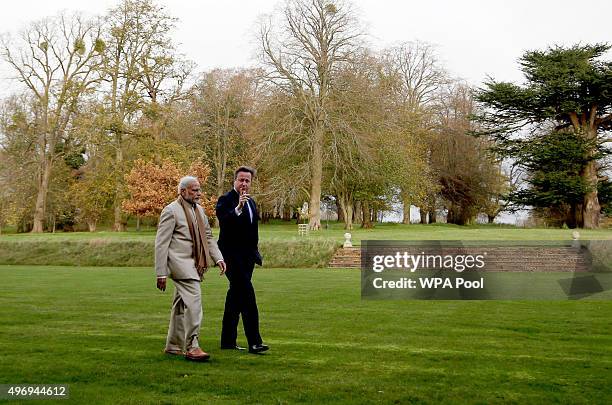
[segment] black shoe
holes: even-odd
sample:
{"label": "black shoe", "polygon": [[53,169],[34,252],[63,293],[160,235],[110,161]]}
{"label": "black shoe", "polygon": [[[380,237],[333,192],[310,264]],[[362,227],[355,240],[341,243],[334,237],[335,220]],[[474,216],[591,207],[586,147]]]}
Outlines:
{"label": "black shoe", "polygon": [[253,345],[249,347],[249,353],[255,353],[255,354],[264,352],[268,350],[269,350],[269,346],[268,346],[264,344],[256,344],[258,345]]}
{"label": "black shoe", "polygon": [[247,349],[236,344],[234,345],[223,345],[222,344],[221,349],[226,350],[238,350],[240,351],[245,350]]}

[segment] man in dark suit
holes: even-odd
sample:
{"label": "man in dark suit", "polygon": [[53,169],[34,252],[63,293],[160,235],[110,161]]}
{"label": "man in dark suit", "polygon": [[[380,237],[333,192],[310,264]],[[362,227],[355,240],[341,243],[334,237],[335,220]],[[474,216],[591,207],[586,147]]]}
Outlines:
{"label": "man in dark suit", "polygon": [[227,269],[225,274],[229,281],[229,287],[226,298],[222,327],[221,348],[243,350],[245,349],[237,345],[237,328],[241,314],[250,353],[262,353],[270,348],[263,343],[259,331],[259,318],[254,289],[251,280],[255,264],[262,265],[262,259],[258,249],[258,223],[259,217],[255,202],[248,193],[256,170],[242,165],[235,172],[233,189],[219,198],[216,207],[216,215],[219,221],[220,229],[218,244],[227,265]]}

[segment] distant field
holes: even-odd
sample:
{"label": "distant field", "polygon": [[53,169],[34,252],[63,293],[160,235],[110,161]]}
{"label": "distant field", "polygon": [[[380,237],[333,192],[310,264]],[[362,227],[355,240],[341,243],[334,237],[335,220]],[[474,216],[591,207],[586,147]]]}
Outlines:
{"label": "distant field", "polygon": [[209,364],[196,364],[162,355],[172,291],[156,292],[151,268],[99,268],[0,266],[2,289],[0,296],[0,383],[70,384],[71,402],[120,404],[163,403],[183,404],[204,403],[465,403],[610,403],[612,399],[612,301],[557,301],[529,302],[479,301],[361,301],[359,271],[320,269],[257,269],[254,279],[261,314],[263,339],[272,346],[269,354],[260,356],[218,350],[226,280],[211,272],[204,283],[204,324],[201,345],[213,355]]}
{"label": "distant field", "polygon": [[[547,239],[560,240],[571,240],[572,229],[542,228],[521,228],[504,225],[485,225],[461,226],[446,224],[431,224],[427,225],[415,224],[408,225],[400,224],[384,223],[378,224],[372,229],[361,229],[358,224],[355,229],[350,231],[354,243],[359,244],[361,240],[462,240],[543,240]],[[0,241],[12,241],[33,240],[37,241],[56,240],[91,239],[150,240],[155,238],[155,229],[140,232],[133,231],[120,233],[107,231],[91,233],[87,232],[65,232],[38,234],[23,234],[7,233],[0,235]],[[345,231],[342,223],[330,223],[329,227],[315,232],[310,232],[308,236],[298,236],[296,223],[281,223],[283,224],[260,225],[260,240],[265,241],[288,241],[319,240],[323,239],[336,241],[342,244]],[[579,230],[582,239],[612,239],[612,229],[600,229],[598,230]],[[213,233],[217,234],[219,229],[213,229]]]}
{"label": "distant field", "polygon": [[[36,265],[99,266],[153,266],[155,229],[140,232],[65,232],[37,234],[0,234],[0,264],[13,265],[27,264]],[[359,246],[362,240],[482,240],[486,241],[509,240],[571,240],[571,229],[548,229],[540,228],[532,229],[495,225],[461,226],[442,224],[421,225],[379,224],[373,229],[368,230],[357,228],[351,231],[354,245]],[[296,224],[282,224],[260,225],[260,247],[266,267],[326,267],[336,249],[342,245],[345,231],[342,224],[334,223],[327,228],[316,232],[311,232],[306,236],[298,236]],[[582,239],[612,239],[612,230],[583,230],[579,231]],[[218,237],[218,229],[213,229],[213,233]]]}

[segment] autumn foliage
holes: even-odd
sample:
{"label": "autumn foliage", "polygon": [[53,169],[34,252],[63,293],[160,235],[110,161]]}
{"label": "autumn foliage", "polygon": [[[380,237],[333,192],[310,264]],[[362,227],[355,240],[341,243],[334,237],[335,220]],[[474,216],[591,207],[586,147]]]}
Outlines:
{"label": "autumn foliage", "polygon": [[[178,194],[177,188],[180,178],[186,175],[197,177],[201,184],[205,183],[210,171],[208,166],[199,162],[193,163],[187,171],[183,171],[173,162],[169,160],[163,160],[161,164],[138,159],[129,173],[125,177],[130,198],[122,202],[122,209],[127,213],[142,217],[154,217],[159,215],[164,207],[177,198]],[[207,198],[203,196],[200,202],[209,217],[214,216],[215,198]]]}
{"label": "autumn foliage", "polygon": [[[205,183],[211,171],[210,167],[200,162],[194,162],[188,170],[189,175],[197,177],[202,185]],[[205,209],[206,215],[210,218],[215,218],[215,209],[217,198],[216,196],[212,196],[208,197],[203,195],[200,200],[200,205]]]}

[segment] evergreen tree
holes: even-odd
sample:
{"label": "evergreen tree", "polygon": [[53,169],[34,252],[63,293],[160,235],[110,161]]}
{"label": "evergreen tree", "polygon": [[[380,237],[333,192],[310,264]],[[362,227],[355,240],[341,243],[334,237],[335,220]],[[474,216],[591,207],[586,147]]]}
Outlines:
{"label": "evergreen tree", "polygon": [[492,79],[477,94],[477,99],[482,105],[484,112],[476,118],[485,129],[480,133],[492,136],[497,143],[498,150],[509,156],[516,152],[516,136],[520,130],[526,129],[536,132],[548,129],[552,126],[557,130],[570,129],[585,142],[587,149],[579,173],[582,180],[573,185],[584,187],[585,193],[576,206],[582,213],[577,217],[579,226],[597,229],[601,207],[598,197],[598,146],[610,141],[606,138],[612,128],[612,62],[601,60],[602,55],[612,47],[606,44],[576,45],[570,48],[556,47],[543,51],[528,51],[519,61],[526,80],[522,86],[506,82],[498,82]]}
{"label": "evergreen tree", "polygon": [[[527,171],[526,187],[510,194],[509,198],[514,204],[531,206],[546,216],[548,222],[557,225],[567,224],[571,228],[578,226],[581,222],[582,211],[581,206],[585,196],[590,190],[590,186],[582,175],[582,170],[592,160],[598,160],[606,153],[603,149],[592,145],[582,137],[572,131],[553,131],[542,136],[534,136],[517,144],[516,155],[517,162]],[[598,151],[594,155],[589,152],[594,149]]]}

